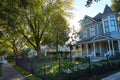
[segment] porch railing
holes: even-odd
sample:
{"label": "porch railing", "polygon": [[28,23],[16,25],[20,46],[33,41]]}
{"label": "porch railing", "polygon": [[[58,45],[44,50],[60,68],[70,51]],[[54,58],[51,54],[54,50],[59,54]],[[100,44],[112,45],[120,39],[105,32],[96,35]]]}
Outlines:
{"label": "porch railing", "polygon": [[104,55],[105,57],[110,56],[111,56],[111,50],[107,51]]}
{"label": "porch railing", "polygon": [[94,56],[94,51],[89,54],[88,53],[88,57],[90,57]]}

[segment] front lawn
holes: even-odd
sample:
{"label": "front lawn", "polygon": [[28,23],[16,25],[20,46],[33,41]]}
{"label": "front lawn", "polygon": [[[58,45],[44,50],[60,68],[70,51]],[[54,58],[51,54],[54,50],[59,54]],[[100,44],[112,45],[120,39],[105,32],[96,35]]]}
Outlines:
{"label": "front lawn", "polygon": [[[96,80],[96,79],[98,80],[103,76],[117,70],[120,70],[120,59],[114,59],[116,60],[112,59],[111,61],[111,59],[98,62],[94,63],[91,62],[91,63],[90,67],[89,64],[87,60],[86,59],[82,59],[85,61],[81,62],[83,60],[77,61],[75,61],[71,63],[69,60],[70,59],[64,60],[65,59],[60,59],[60,63],[59,64],[59,60],[55,59],[54,60],[50,59],[40,60],[33,60],[35,59],[29,60],[25,60],[25,62],[23,59],[19,60],[18,60],[17,64],[23,68],[27,69],[28,67],[28,70],[30,73],[32,69],[32,73],[37,76],[44,80],[44,78],[47,78],[49,80],[59,80],[57,79],[64,80],[72,80],[87,79],[91,78]],[[85,62],[85,63],[82,62],[86,61]]]}

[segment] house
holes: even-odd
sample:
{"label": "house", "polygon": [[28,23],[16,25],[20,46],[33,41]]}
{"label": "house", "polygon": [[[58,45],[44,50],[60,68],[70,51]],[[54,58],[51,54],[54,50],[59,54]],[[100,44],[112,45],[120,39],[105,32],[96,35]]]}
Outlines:
{"label": "house", "polygon": [[111,8],[107,5],[106,5],[104,10],[103,13],[98,13],[95,17],[91,17],[86,15],[84,16],[83,20],[80,20],[80,24],[81,28],[80,37],[81,41],[80,39],[77,43],[79,45],[81,45],[82,50],[82,54],[85,56],[104,56],[108,55],[111,56],[117,54],[119,54],[120,52],[120,27],[118,21],[118,14],[117,14],[111,10]]}

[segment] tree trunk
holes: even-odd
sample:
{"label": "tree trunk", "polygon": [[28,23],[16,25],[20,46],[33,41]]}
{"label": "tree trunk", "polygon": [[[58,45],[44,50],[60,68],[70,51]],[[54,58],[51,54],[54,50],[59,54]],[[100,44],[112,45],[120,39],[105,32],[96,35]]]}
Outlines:
{"label": "tree trunk", "polygon": [[58,44],[56,42],[56,53],[57,53],[56,57],[57,57],[61,56],[58,54]]}
{"label": "tree trunk", "polygon": [[36,48],[37,55],[40,60],[42,57],[40,46],[38,45]]}

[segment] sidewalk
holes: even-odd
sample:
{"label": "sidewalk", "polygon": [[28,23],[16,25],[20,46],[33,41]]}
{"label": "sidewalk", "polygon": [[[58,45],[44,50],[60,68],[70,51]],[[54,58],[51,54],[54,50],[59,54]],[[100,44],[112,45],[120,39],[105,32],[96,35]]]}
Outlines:
{"label": "sidewalk", "polygon": [[20,74],[19,73],[19,72],[14,69],[11,64],[10,64],[6,62],[4,64],[3,62],[2,69],[2,80],[25,80],[25,77]]}
{"label": "sidewalk", "polygon": [[120,80],[120,72],[118,72],[116,73],[111,75],[102,79],[103,80]]}

